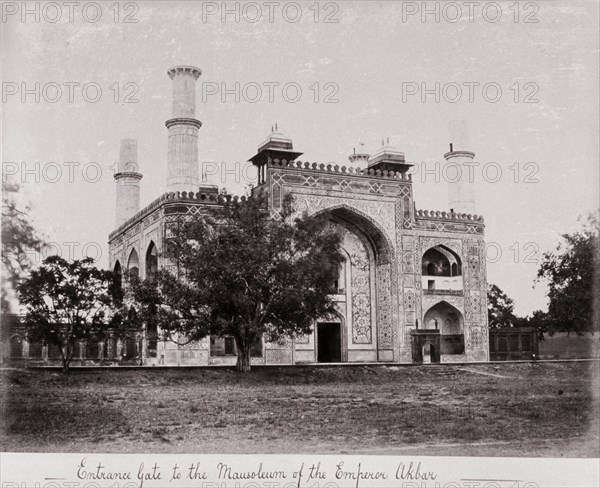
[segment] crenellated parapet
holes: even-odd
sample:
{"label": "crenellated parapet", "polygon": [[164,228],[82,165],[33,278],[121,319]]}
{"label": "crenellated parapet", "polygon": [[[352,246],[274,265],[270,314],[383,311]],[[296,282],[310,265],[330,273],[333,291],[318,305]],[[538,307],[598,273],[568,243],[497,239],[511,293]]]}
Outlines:
{"label": "crenellated parapet", "polygon": [[293,168],[317,171],[321,173],[325,173],[337,175],[349,175],[373,177],[390,179],[394,179],[405,182],[412,182],[412,175],[404,172],[399,172],[368,169],[364,169],[356,167],[341,166],[336,164],[326,164],[314,162],[290,161],[283,159],[273,159],[269,158],[267,161],[267,166],[272,167],[278,167]]}
{"label": "crenellated parapet", "polygon": [[485,227],[483,216],[478,215],[452,212],[425,210],[416,210],[414,220],[405,220],[402,226],[406,229],[411,229],[417,231],[429,231],[455,233],[464,233],[483,236]]}
{"label": "crenellated parapet", "polygon": [[196,205],[207,205],[222,206],[230,204],[242,204],[252,199],[264,197],[264,192],[260,190],[250,196],[245,196],[218,194],[217,192],[188,192],[184,191],[170,192],[164,194],[138,212],[109,234],[109,241],[111,241],[119,235],[124,233],[131,227],[161,207],[165,205],[176,203],[180,203]]}
{"label": "crenellated parapet", "polygon": [[211,202],[219,204],[236,203],[243,203],[255,197],[250,196],[226,195],[223,194],[196,192],[170,192],[165,195],[167,201],[184,201],[188,202],[192,201],[201,202]]}
{"label": "crenellated parapet", "polygon": [[483,217],[475,214],[470,214],[450,212],[429,210],[417,210],[415,216],[418,219],[433,219],[450,220],[459,221],[478,222],[483,223],[484,221]]}
{"label": "crenellated parapet", "polygon": [[160,207],[162,203],[166,198],[166,194],[165,194],[155,200],[132,216],[120,225],[109,234],[109,242],[113,241],[116,237],[124,233],[130,228],[136,224],[145,217],[153,212]]}

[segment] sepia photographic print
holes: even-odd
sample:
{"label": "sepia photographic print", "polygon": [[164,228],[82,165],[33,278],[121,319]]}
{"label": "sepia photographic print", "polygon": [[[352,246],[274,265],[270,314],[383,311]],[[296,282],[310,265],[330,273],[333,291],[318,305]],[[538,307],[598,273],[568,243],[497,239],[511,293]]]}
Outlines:
{"label": "sepia photographic print", "polygon": [[0,357],[0,488],[583,488],[600,486],[600,305],[599,2],[571,1],[3,1],[0,28],[2,94],[2,243]]}

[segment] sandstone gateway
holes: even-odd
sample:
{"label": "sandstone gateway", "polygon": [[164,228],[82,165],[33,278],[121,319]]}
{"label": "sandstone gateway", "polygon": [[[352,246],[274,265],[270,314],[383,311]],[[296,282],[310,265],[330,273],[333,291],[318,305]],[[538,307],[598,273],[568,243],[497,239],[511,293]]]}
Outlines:
{"label": "sandstone gateway", "polygon": [[[302,162],[290,139],[274,129],[249,160],[257,167],[258,180],[252,192],[266,191],[272,216],[277,217],[284,194],[293,193],[298,211],[326,215],[342,234],[346,260],[340,271],[335,298],[337,312],[316,322],[312,335],[274,343],[263,341],[254,348],[252,364],[276,365],[321,362],[388,362],[399,363],[488,361],[489,355],[486,297],[486,277],[483,218],[470,214],[473,203],[469,187],[460,181],[450,184],[450,210],[446,212],[416,210],[409,164],[401,151],[384,144],[372,155],[354,151],[345,166]],[[181,218],[197,218],[212,211],[230,198],[219,194],[218,187],[201,182],[198,160],[198,136],[201,123],[196,117],[195,88],[202,70],[191,66],[177,66],[167,72],[173,83],[172,117],[166,121],[168,135],[167,192],[140,210],[140,181],[142,177],[137,159],[137,142],[130,139],[121,140],[119,171],[116,175],[116,228],[109,236],[111,268],[119,273],[136,273],[142,279],[157,269],[170,266],[161,255],[164,243],[172,234],[174,225]],[[138,364],[178,366],[236,364],[234,339],[209,337],[186,346],[148,339],[146,330],[139,330],[122,339],[109,340],[91,348],[82,346],[82,358],[135,360]],[[451,148],[443,157],[449,162],[459,165],[472,161],[475,153]]]}

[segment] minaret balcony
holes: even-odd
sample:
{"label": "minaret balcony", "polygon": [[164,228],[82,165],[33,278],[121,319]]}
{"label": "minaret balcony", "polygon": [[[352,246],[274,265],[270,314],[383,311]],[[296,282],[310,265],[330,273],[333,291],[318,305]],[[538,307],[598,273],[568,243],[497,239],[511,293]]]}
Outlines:
{"label": "minaret balcony", "polygon": [[432,295],[446,294],[447,295],[456,295],[461,296],[463,293],[463,278],[461,275],[457,276],[434,276],[422,275],[422,288],[425,294]]}

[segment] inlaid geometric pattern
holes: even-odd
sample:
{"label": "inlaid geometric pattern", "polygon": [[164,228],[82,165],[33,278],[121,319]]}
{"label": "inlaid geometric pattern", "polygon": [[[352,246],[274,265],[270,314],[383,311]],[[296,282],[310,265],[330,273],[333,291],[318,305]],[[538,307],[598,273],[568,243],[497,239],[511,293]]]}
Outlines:
{"label": "inlaid geometric pattern", "polygon": [[393,243],[395,235],[395,208],[393,203],[389,202],[380,202],[369,200],[343,198],[323,195],[313,195],[293,192],[296,206],[298,213],[307,212],[309,215],[342,205],[346,206],[350,209],[354,209],[358,210],[360,214],[373,221],[378,227],[383,228],[386,237]]}
{"label": "inlaid geometric pattern", "polygon": [[319,182],[319,178],[318,177],[316,178],[312,176],[302,176],[303,180],[304,178],[303,186],[311,187],[315,187],[318,183]]}
{"label": "inlaid geometric pattern", "polygon": [[344,236],[343,234],[342,248],[347,252],[350,257],[351,292],[352,308],[352,342],[356,344],[370,344],[372,340],[371,307],[370,264],[370,260],[369,255],[363,243],[355,234],[344,228],[343,227]]}
{"label": "inlaid geometric pattern", "polygon": [[292,364],[292,348],[288,349],[270,349],[266,350],[266,364]]}
{"label": "inlaid geometric pattern", "polygon": [[415,309],[415,296],[413,291],[411,290],[405,290],[404,295],[404,307],[406,311],[414,311]]}
{"label": "inlaid geometric pattern", "polygon": [[369,185],[369,189],[371,193],[382,193],[382,185],[379,183],[370,183]]}
{"label": "inlaid geometric pattern", "polygon": [[379,342],[381,346],[392,346],[392,326],[391,321],[392,317],[391,302],[391,291],[390,270],[391,266],[389,263],[380,265],[377,267],[378,287],[378,320]]}
{"label": "inlaid geometric pattern", "polygon": [[403,197],[408,197],[412,196],[411,188],[408,186],[401,186],[400,189],[400,196]]}
{"label": "inlaid geometric pattern", "polygon": [[349,189],[351,186],[349,182],[345,180],[342,180],[338,182],[338,186],[340,190],[344,191]]}

